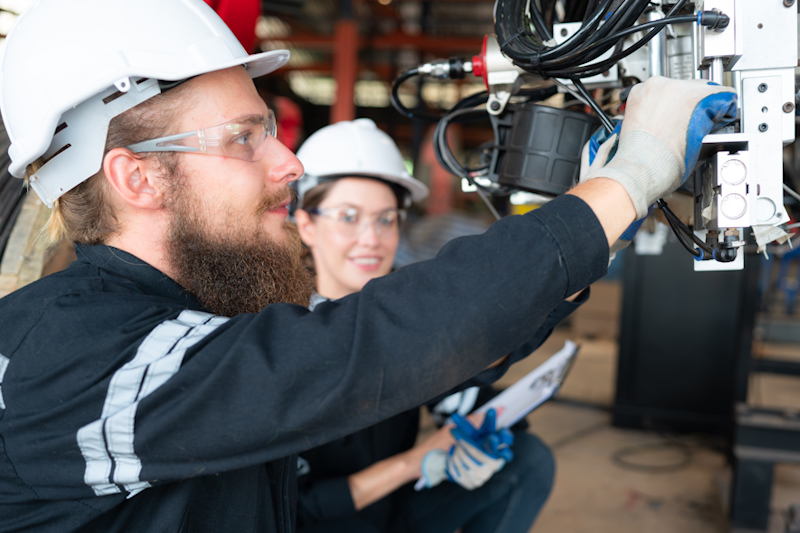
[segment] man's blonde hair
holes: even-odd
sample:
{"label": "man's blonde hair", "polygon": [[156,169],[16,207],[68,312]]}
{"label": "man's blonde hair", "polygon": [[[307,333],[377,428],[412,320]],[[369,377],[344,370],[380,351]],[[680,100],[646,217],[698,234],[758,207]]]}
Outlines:
{"label": "man's blonde hair", "polygon": [[[63,195],[55,201],[44,231],[50,244],[55,244],[65,239],[84,244],[101,244],[120,230],[118,222],[111,204],[108,200],[111,189],[101,167],[97,173]],[[110,122],[105,147],[105,153],[113,149],[172,133],[181,111],[190,97],[185,85],[181,85],[164,93],[160,94],[113,118]],[[153,157],[159,162],[166,175],[171,175],[176,168],[177,160],[174,153],[154,153],[150,154],[134,154],[138,157]],[[26,171],[28,179],[45,164],[46,160],[41,158],[28,166]]]}

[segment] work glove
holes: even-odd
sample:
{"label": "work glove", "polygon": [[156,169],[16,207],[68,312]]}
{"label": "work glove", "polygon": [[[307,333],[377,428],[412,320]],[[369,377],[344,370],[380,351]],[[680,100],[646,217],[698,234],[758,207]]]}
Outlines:
{"label": "work glove", "polygon": [[[618,139],[622,123],[621,119],[615,119],[616,125],[612,132],[608,132],[605,128],[598,129],[590,138],[584,146],[582,153],[579,179],[579,183],[586,181],[589,174],[593,171],[604,167],[614,156],[618,147]],[[644,217],[633,222],[611,246],[609,250],[609,265],[617,253],[628,246],[632,241],[645,219]]]}
{"label": "work glove", "polygon": [[447,479],[468,490],[472,490],[481,486],[487,481],[509,461],[514,457],[511,448],[514,439],[510,429],[496,429],[496,413],[494,409],[489,409],[480,428],[475,428],[463,417],[456,413],[451,416],[455,426],[451,431],[456,441],[447,452],[438,449],[430,451],[423,459],[421,467],[425,487],[432,487]]}
{"label": "work glove", "polygon": [[[625,188],[632,200],[637,213],[637,220],[644,218],[653,202],[676,189],[685,181],[698,159],[703,137],[712,131],[731,122],[736,116],[736,94],[732,88],[713,84],[702,80],[677,80],[661,77],[653,77],[633,87],[627,100],[626,111],[617,139],[612,136],[605,144],[610,144],[606,152],[601,145],[597,157],[606,156],[607,164],[590,170],[583,181],[603,176],[617,181]],[[617,152],[609,158],[614,144]]]}

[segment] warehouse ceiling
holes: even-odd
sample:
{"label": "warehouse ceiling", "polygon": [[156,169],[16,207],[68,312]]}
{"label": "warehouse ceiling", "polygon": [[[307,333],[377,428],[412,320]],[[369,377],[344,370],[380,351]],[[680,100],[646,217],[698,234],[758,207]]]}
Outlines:
{"label": "warehouse ceiling", "polygon": [[[492,16],[494,0],[438,0],[422,1],[400,0],[359,0],[336,2],[321,0],[269,0],[262,3],[263,17],[257,30],[262,50],[288,47],[292,52],[288,78],[293,89],[312,102],[323,105],[329,104],[334,95],[330,72],[334,54],[336,25],[341,19],[350,17],[357,22],[359,36],[358,81],[356,88],[356,104],[363,107],[389,107],[389,86],[398,74],[421,63],[437,58],[461,57],[468,59],[479,52],[484,35],[493,32]],[[460,83],[430,83],[423,91],[423,98],[432,104],[448,108],[464,94],[480,90],[481,84],[475,79]],[[410,86],[402,94],[416,91]]]}
{"label": "warehouse ceiling", "polygon": [[[434,58],[458,56],[469,58],[479,52],[483,36],[493,31],[492,20],[494,0],[340,0],[263,0],[261,4],[263,16],[259,21],[257,29],[261,49],[289,48],[293,53],[289,69],[296,72],[292,79],[292,85],[298,87],[313,103],[328,104],[333,96],[330,78],[336,21],[349,16],[357,22],[359,37],[359,80],[364,82],[357,87],[359,105],[385,107],[388,103],[388,90],[379,91],[402,71]],[[20,14],[33,0],[0,0],[0,36],[6,35]],[[452,103],[456,94],[452,89],[430,89],[434,99]]]}
{"label": "warehouse ceiling", "polygon": [[[291,63],[279,73],[291,88],[294,94],[314,105],[329,106],[335,97],[336,87],[331,76],[331,67],[336,50],[334,37],[337,21],[350,16],[357,24],[359,40],[358,71],[355,92],[356,106],[363,108],[388,108],[391,83],[400,72],[432,59],[458,56],[468,58],[479,52],[484,34],[493,32],[492,19],[494,0],[261,0],[262,15],[257,26],[258,46],[263,50],[286,48],[292,51]],[[427,83],[422,90],[423,99],[435,107],[448,108],[463,96],[480,90],[482,86],[478,80],[473,79],[463,82]],[[7,34],[20,12],[33,0],[0,0],[0,39]],[[413,82],[400,91],[405,103],[415,105],[418,88]]]}

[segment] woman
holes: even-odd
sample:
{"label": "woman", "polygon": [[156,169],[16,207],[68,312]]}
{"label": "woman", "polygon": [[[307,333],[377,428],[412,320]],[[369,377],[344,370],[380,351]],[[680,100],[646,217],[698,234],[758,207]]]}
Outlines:
{"label": "woman", "polygon": [[[352,532],[401,531],[450,533],[459,527],[465,533],[528,531],[550,491],[554,472],[553,455],[537,438],[523,431],[515,432],[514,460],[479,481],[484,485],[470,491],[450,481],[416,492],[412,484],[423,474],[423,458],[434,456],[433,450],[449,450],[454,442],[449,427],[442,428],[416,446],[420,410],[416,409],[302,454],[298,462],[299,503],[298,518],[299,531]],[[413,202],[427,197],[427,188],[408,174],[397,146],[367,118],[330,125],[311,136],[296,154],[305,166],[305,174],[297,183],[298,205],[294,215],[301,238],[311,252],[318,295],[312,300],[312,307],[360,291],[366,283],[391,271],[405,209]],[[502,373],[511,361],[502,361],[499,368],[486,371],[465,386],[490,383]]]}

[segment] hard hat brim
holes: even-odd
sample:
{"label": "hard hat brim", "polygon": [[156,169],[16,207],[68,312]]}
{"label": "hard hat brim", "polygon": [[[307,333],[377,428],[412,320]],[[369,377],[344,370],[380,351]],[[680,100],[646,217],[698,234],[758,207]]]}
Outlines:
{"label": "hard hat brim", "polygon": [[[132,71],[127,75],[150,77],[167,81],[177,81],[212,72],[238,66],[244,66],[250,77],[254,79],[268,74],[283,66],[289,61],[290,51],[281,49],[244,56],[208,65],[202,65],[196,69],[189,69],[169,75],[156,72]],[[27,165],[35,159],[34,155],[44,153],[52,139],[42,137],[41,144],[37,145],[32,144],[26,148],[28,153],[19,153],[12,159],[9,169],[10,173],[16,177],[21,178],[25,177]],[[69,109],[62,109],[58,116],[54,116],[54,124],[44,130],[54,130],[62,113]]]}
{"label": "hard hat brim", "polygon": [[409,175],[401,177],[389,174],[373,173],[356,173],[327,174],[319,177],[319,181],[332,180],[346,178],[363,178],[374,179],[395,184],[408,191],[413,202],[419,202],[425,199],[429,193],[429,188],[423,183]]}
{"label": "hard hat brim", "polygon": [[292,182],[298,196],[296,208],[302,209],[306,193],[327,181],[334,181],[339,179],[352,178],[372,179],[391,184],[397,185],[408,192],[408,197],[412,203],[417,203],[425,199],[429,194],[429,188],[423,183],[410,176],[406,177],[395,176],[390,174],[368,173],[349,173],[335,174],[336,173],[319,176],[306,174],[299,180]]}
{"label": "hard hat brim", "polygon": [[251,55],[241,59],[241,61],[229,66],[235,66],[239,64],[245,65],[247,71],[252,78],[257,78],[273,72],[287,63],[289,59],[290,54],[288,50],[275,50]]}

